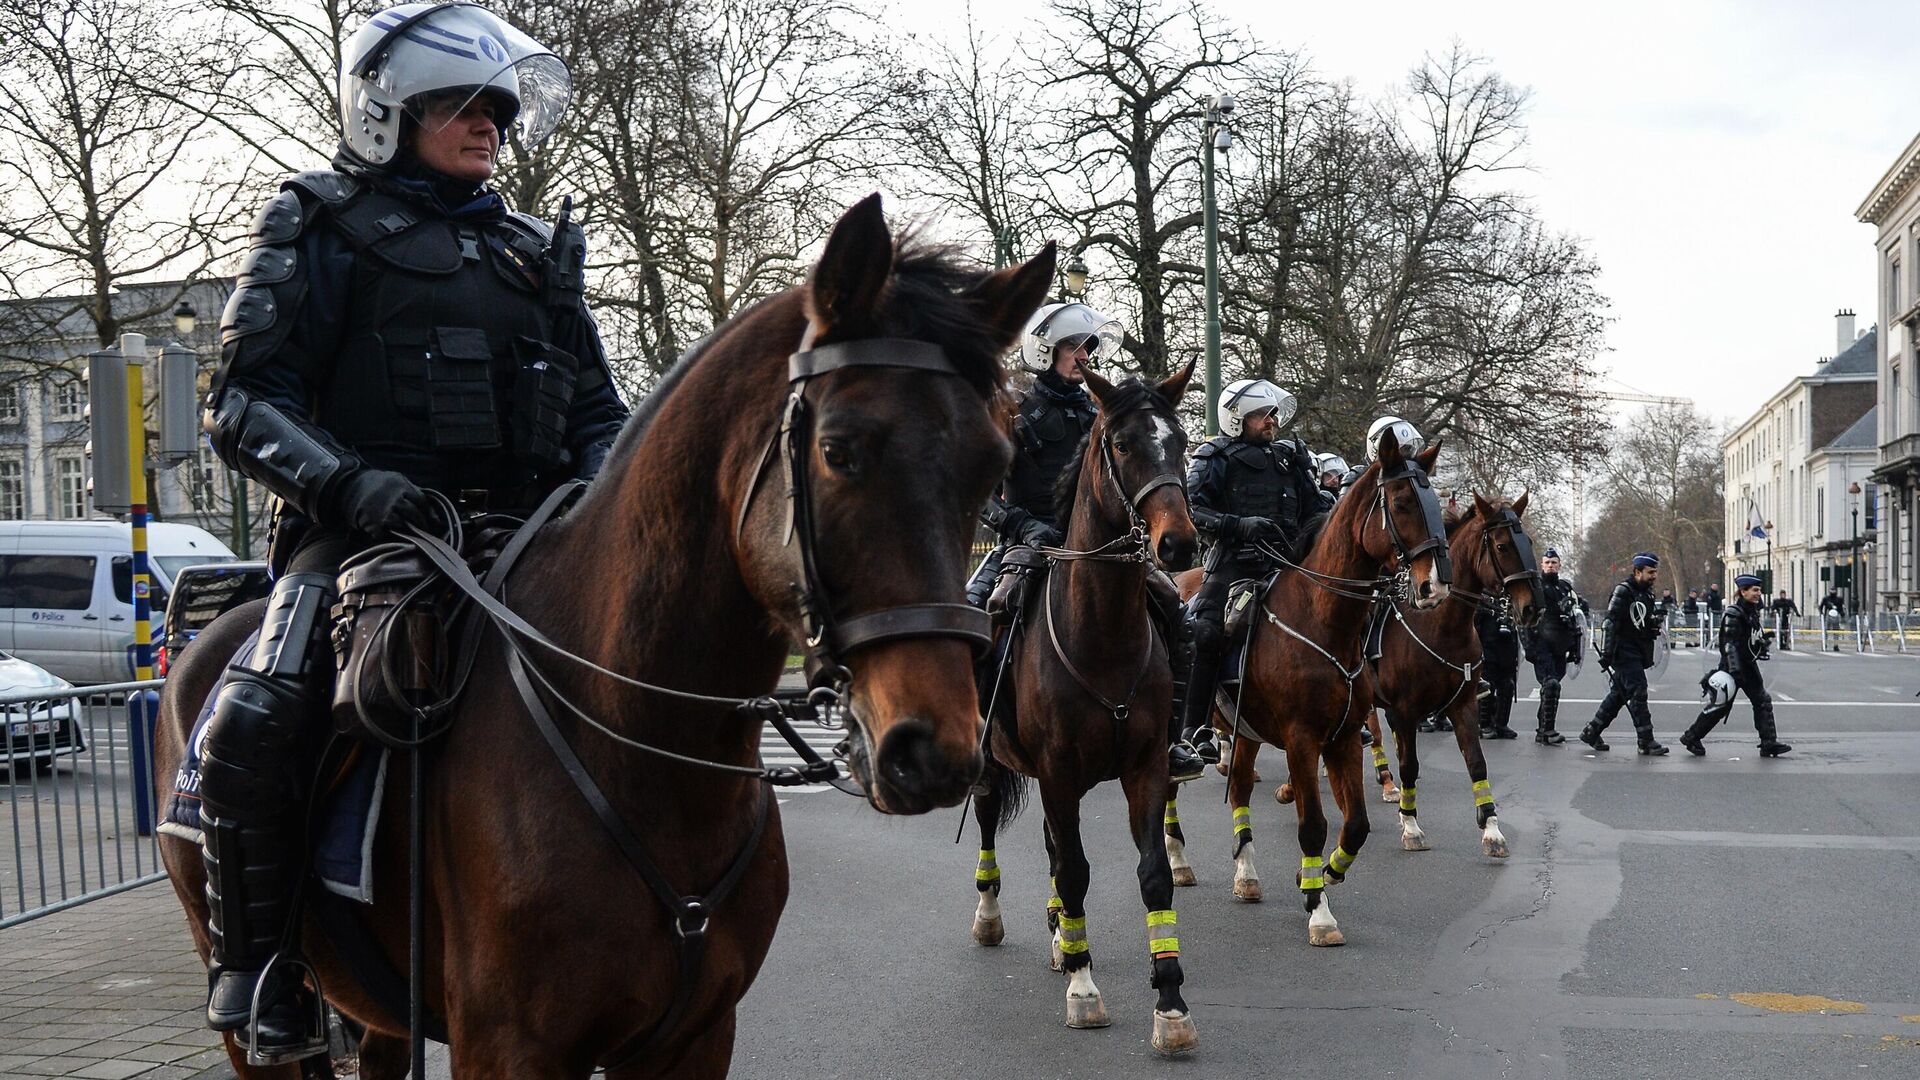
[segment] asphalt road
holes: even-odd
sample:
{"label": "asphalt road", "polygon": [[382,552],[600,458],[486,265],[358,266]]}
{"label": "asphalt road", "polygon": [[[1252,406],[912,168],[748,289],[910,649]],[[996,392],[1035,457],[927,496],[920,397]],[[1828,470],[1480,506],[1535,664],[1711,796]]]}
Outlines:
{"label": "asphalt road", "polygon": [[[1088,935],[1114,1026],[1096,1032],[1064,1028],[1064,978],[1049,971],[1043,913],[1048,877],[1036,805],[998,843],[1009,931],[1002,947],[980,948],[969,938],[975,837],[953,843],[959,810],[892,820],[829,790],[784,800],[794,893],[773,952],[743,1007],[734,1075],[742,1078],[1278,1076],[1543,1077],[1551,1078],[1920,1076],[1920,918],[1920,816],[1913,797],[1920,754],[1920,657],[1791,654],[1768,665],[1788,758],[1759,760],[1745,702],[1709,741],[1709,757],[1640,758],[1623,715],[1608,755],[1523,741],[1491,744],[1491,776],[1512,858],[1482,856],[1464,769],[1448,735],[1425,735],[1420,808],[1432,851],[1401,851],[1393,807],[1370,803],[1374,831],[1349,881],[1329,894],[1348,945],[1311,949],[1291,873],[1298,857],[1292,809],[1271,801],[1281,762],[1270,751],[1252,813],[1267,902],[1249,906],[1231,898],[1230,821],[1218,776],[1186,787],[1181,806],[1200,886],[1176,892],[1187,983],[1202,1045],[1183,1060],[1162,1060],[1147,1047],[1152,1009],[1142,915],[1121,798],[1112,784],[1090,797],[1083,812],[1094,870]],[[1669,744],[1695,713],[1701,660],[1683,650],[1653,690],[1657,733]],[[1569,686],[1560,727],[1576,731],[1604,688],[1596,669]],[[1531,729],[1533,702],[1520,702],[1514,726]]]}

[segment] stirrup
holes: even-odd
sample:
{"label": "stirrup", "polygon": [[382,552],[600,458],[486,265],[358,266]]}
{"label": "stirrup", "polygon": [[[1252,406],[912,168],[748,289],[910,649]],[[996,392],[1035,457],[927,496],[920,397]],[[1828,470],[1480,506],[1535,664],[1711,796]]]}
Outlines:
{"label": "stirrup", "polygon": [[[305,959],[285,957],[284,952],[276,952],[262,969],[255,985],[246,1028],[246,1056],[248,1065],[264,1067],[288,1063],[329,1052],[325,999],[317,972]],[[285,964],[293,975],[311,978],[313,986],[313,1009],[304,1042],[263,1050],[258,1043],[261,995],[276,964]],[[296,993],[305,984],[297,982],[293,984]]]}

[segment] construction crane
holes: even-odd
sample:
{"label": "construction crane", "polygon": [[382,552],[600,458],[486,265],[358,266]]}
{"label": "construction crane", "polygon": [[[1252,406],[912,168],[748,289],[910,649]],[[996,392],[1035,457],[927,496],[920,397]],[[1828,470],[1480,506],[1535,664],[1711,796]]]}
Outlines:
{"label": "construction crane", "polygon": [[[1588,396],[1611,402],[1654,405],[1691,405],[1693,399],[1649,394],[1614,379],[1607,380],[1627,389],[1623,392],[1619,391],[1596,390],[1586,393],[1582,392],[1582,371],[1576,366],[1573,381],[1573,409],[1575,422],[1578,426],[1582,404]],[[1575,487],[1575,525],[1574,536],[1584,540],[1585,528],[1585,506],[1586,470],[1582,452],[1576,447],[1572,455]]]}

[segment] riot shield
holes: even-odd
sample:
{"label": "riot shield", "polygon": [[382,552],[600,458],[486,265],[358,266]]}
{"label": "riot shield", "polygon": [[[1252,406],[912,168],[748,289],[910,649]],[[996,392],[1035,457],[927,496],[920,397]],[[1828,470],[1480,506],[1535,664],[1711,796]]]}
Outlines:
{"label": "riot shield", "polygon": [[1577,680],[1581,674],[1590,651],[1594,646],[1588,614],[1584,611],[1576,610],[1573,617],[1575,628],[1575,647],[1573,651],[1573,658],[1563,678],[1563,683]]}
{"label": "riot shield", "polygon": [[1663,632],[1652,641],[1653,653],[1653,663],[1647,670],[1648,681],[1652,683],[1663,679],[1669,667],[1673,650],[1672,643],[1668,635]]}

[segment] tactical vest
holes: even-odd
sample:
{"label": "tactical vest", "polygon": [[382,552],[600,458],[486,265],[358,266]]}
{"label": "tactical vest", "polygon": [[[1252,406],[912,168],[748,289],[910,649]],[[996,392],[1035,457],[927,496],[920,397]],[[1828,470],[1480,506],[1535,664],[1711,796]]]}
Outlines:
{"label": "tactical vest", "polygon": [[1563,641],[1570,640],[1577,630],[1578,603],[1572,588],[1565,580],[1558,577],[1548,578],[1542,577],[1542,615],[1538,629],[1539,633],[1550,640]]}
{"label": "tactical vest", "polygon": [[1259,445],[1235,439],[1229,442],[1221,451],[1226,460],[1225,492],[1227,504],[1222,511],[1240,517],[1260,517],[1272,520],[1291,536],[1307,514],[1300,505],[1286,444]]}
{"label": "tactical vest", "polygon": [[1023,398],[1015,424],[1016,453],[1004,486],[1005,501],[1050,524],[1056,524],[1053,489],[1060,475],[1068,468],[1079,445],[1094,423],[1094,406],[1090,399],[1063,401],[1036,387]]}
{"label": "tactical vest", "polygon": [[556,346],[552,311],[539,290],[544,241],[532,225],[511,216],[497,221],[451,221],[423,204],[378,191],[366,190],[333,207],[327,221],[356,253],[350,284],[352,326],[344,328],[336,365],[317,393],[313,421],[351,447],[371,465],[400,472],[422,485],[450,492],[465,490],[516,491],[566,463],[565,424],[580,373],[574,356]]}

